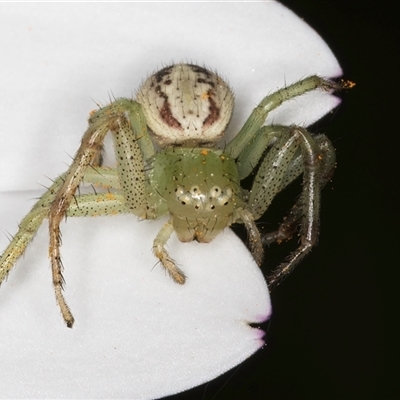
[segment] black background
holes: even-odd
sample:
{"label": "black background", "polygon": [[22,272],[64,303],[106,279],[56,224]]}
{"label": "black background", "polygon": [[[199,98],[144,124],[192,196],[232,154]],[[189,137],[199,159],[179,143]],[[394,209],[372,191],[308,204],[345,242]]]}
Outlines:
{"label": "black background", "polygon": [[[274,313],[270,322],[261,327],[267,331],[267,346],[238,367],[212,382],[168,399],[301,399],[383,399],[398,398],[399,360],[397,343],[400,339],[395,333],[398,322],[399,262],[397,252],[399,246],[397,196],[399,189],[399,92],[399,13],[394,2],[342,1],[295,1],[285,0],[285,4],[307,22],[323,37],[339,60],[346,78],[356,82],[356,88],[341,95],[343,101],[339,108],[313,127],[313,132],[326,132],[336,146],[338,166],[333,179],[324,190],[322,201],[322,224],[319,244],[287,280],[271,293]],[[268,250],[266,264],[276,266],[287,250],[280,246]],[[281,216],[283,212],[278,207],[272,213]]]}

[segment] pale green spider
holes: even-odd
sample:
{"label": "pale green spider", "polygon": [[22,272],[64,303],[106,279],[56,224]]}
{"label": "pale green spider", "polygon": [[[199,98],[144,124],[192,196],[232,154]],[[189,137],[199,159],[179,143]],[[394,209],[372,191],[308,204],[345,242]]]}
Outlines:
{"label": "pale green spider", "polygon": [[[254,110],[236,137],[222,151],[216,144],[222,137],[232,115],[234,98],[231,88],[215,73],[197,65],[177,64],[162,69],[148,78],[139,90],[136,100],[121,98],[93,113],[89,119],[89,126],[82,139],[81,145],[69,169],[55,181],[21,222],[19,231],[12,240],[0,259],[0,284],[7,275],[32,239],[45,218],[49,218],[49,252],[56,298],[67,326],[72,327],[74,319],[62,293],[63,281],[60,248],[60,222],[66,217],[109,215],[131,213],[143,219],[155,219],[168,214],[170,218],[154,239],[153,248],[155,255],[176,283],[184,284],[185,276],[164,248],[174,230],[181,242],[193,241],[210,242],[224,229],[234,223],[243,223],[248,231],[251,253],[259,265],[263,257],[263,244],[288,239],[300,225],[301,245],[275,271],[268,281],[272,285],[289,273],[314,245],[318,235],[320,200],[320,191],[333,174],[335,163],[335,154],[332,144],[324,135],[313,135],[299,127],[263,125],[269,112],[288,100],[318,88],[331,91],[345,87],[347,83],[336,83],[313,75],[265,97]],[[263,216],[276,194],[303,173],[303,189],[301,195],[278,230],[262,238],[255,221]],[[109,131],[113,134],[117,165],[115,169],[103,167],[101,153],[104,138]],[[93,193],[77,195],[77,189],[84,182],[100,188]],[[254,171],[255,175],[251,191],[241,189],[240,182]]]}

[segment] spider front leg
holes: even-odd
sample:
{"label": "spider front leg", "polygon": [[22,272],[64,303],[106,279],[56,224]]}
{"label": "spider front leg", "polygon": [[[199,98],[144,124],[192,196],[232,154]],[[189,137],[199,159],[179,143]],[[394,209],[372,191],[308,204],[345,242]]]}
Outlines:
{"label": "spider front leg", "polygon": [[[315,140],[305,129],[298,127],[293,127],[288,130],[283,128],[281,137],[277,139],[261,164],[254,181],[249,197],[247,209],[251,212],[255,220],[263,215],[276,195],[299,175],[303,173],[303,192],[294,207],[287,226],[292,230],[295,225],[300,225],[301,242],[299,247],[274,271],[268,281],[270,285],[274,285],[291,272],[297,263],[309,252],[316,242],[319,228],[320,191],[331,175],[334,164],[334,155],[330,142],[325,138]],[[328,156],[324,155],[322,143],[329,147]]]}
{"label": "spider front leg", "polygon": [[[298,226],[300,226],[300,246],[293,252],[289,256],[268,278],[268,282],[271,287],[277,284],[286,276],[291,273],[294,268],[311,250],[316,243],[319,235],[320,218],[320,194],[322,189],[331,178],[335,168],[335,151],[333,145],[324,135],[316,136],[314,143],[310,142],[312,146],[307,146],[302,150],[303,178],[303,190],[299,198],[278,230],[280,234],[278,240],[285,240],[290,238]],[[315,139],[308,134],[310,140]],[[265,243],[271,238],[267,237]],[[303,134],[308,132],[304,130]]]}
{"label": "spider front leg", "polygon": [[[44,219],[48,217],[50,208],[56,196],[64,182],[65,174],[57,178],[47,190],[39,199],[28,213],[23,219],[19,225],[19,230],[12,238],[9,244],[0,257],[0,284],[2,283],[18,260],[24,253],[40,227]],[[86,172],[84,178],[85,183],[90,183],[108,188],[119,188],[119,182],[117,172],[108,168],[98,168]],[[68,210],[67,215],[70,216],[70,211],[74,206],[78,206],[76,200]],[[80,200],[83,197],[79,196]],[[79,207],[82,205],[79,202]]]}
{"label": "spider front leg", "polygon": [[284,102],[319,88],[323,90],[331,91],[345,89],[351,87],[351,82],[338,82],[330,81],[314,75],[294,83],[265,97],[253,111],[238,134],[227,146],[226,152],[236,159],[240,178],[243,179],[250,174],[260,161],[266,149],[270,147],[266,157],[260,166],[249,198],[247,210],[252,216],[239,216],[240,221],[244,222],[251,239],[251,249],[255,260],[262,260],[263,252],[261,244],[254,233],[257,229],[254,221],[261,217],[266,210],[277,193],[304,171],[304,189],[301,202],[293,208],[292,218],[293,222],[288,221],[288,233],[293,232],[293,226],[297,224],[298,218],[303,218],[302,231],[302,244],[296,252],[291,255],[287,263],[281,265],[271,278],[270,283],[276,282],[291,271],[296,263],[300,261],[316,241],[319,211],[319,192],[324,183],[320,169],[322,156],[318,151],[318,147],[309,133],[301,128],[291,128],[280,126],[263,126],[270,111],[278,107]]}
{"label": "spider front leg", "polygon": [[313,75],[292,84],[265,97],[252,112],[242,128],[232,141],[227,146],[225,151],[234,158],[238,158],[241,154],[260,132],[260,129],[265,122],[269,112],[280,106],[283,102],[288,101],[296,97],[319,88],[326,91],[334,91],[349,88],[350,82],[336,82],[324,79],[318,76]]}
{"label": "spider front leg", "polygon": [[46,216],[47,217],[49,209],[56,195],[63,183],[63,176],[57,178],[48,190],[43,194],[30,211],[23,219],[19,225],[19,230],[15,236],[13,236],[9,244],[0,257],[0,284],[3,282],[17,261],[24,253],[27,247],[36,234]]}
{"label": "spider front leg", "polygon": [[[279,243],[291,239],[293,235],[297,230],[303,214],[303,199],[301,195],[292,207],[279,226],[277,230],[263,235],[262,238],[263,245],[269,245],[275,242]],[[332,177],[336,164],[335,150],[329,139],[324,135],[316,135],[314,139],[320,151],[321,170],[320,181],[320,188],[321,190]],[[282,189],[288,185],[297,177],[302,173],[303,169],[301,152],[292,162],[284,180],[281,186]]]}
{"label": "spider front leg", "polygon": [[63,287],[62,265],[60,251],[61,240],[60,235],[60,223],[66,215],[74,198],[76,190],[83,180],[87,168],[97,161],[103,144],[104,138],[110,130],[113,134],[117,163],[117,170],[127,209],[132,213],[146,219],[146,204],[144,164],[146,158],[152,157],[152,145],[149,144],[146,123],[139,104],[133,101],[125,99],[120,99],[96,112],[89,120],[90,126],[83,136],[81,144],[72,164],[65,175],[63,184],[56,195],[48,213],[50,242],[49,247],[49,254],[51,265],[56,299],[64,319],[68,327],[72,327],[74,319],[62,293]]}

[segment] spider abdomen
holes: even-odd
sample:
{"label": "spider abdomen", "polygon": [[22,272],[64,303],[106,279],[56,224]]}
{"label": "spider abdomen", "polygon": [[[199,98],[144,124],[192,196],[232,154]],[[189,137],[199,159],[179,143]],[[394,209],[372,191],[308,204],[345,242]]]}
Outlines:
{"label": "spider abdomen", "polygon": [[148,124],[154,134],[157,141],[163,146],[189,143],[198,146],[210,145],[219,140],[224,133],[232,114],[234,103],[234,97],[232,91],[219,75],[202,67],[189,64],[176,64],[162,69],[148,78],[137,93],[137,100],[142,106]]}

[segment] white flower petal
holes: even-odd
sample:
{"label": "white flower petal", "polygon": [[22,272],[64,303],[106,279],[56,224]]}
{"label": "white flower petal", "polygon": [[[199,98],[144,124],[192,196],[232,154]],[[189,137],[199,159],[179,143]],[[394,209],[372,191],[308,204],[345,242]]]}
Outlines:
{"label": "white flower petal", "polygon": [[[235,366],[263,345],[262,332],[246,324],[264,320],[270,315],[269,297],[262,275],[245,248],[229,229],[210,244],[180,243],[173,237],[167,247],[189,277],[183,288],[173,283],[156,263],[150,246],[162,222],[137,222],[132,215],[109,218],[71,219],[62,227],[67,300],[77,319],[72,331],[64,326],[55,303],[47,257],[47,229],[44,225],[25,255],[0,289],[0,324],[1,330],[0,397],[114,398],[125,397],[140,399],[156,398],[187,389],[209,380]],[[0,132],[0,229],[15,234],[16,224],[34,203],[27,200],[38,196],[38,183],[49,185],[48,177],[53,178],[65,170],[77,148],[90,111],[97,107],[93,102],[107,103],[110,97],[132,96],[142,80],[155,69],[172,61],[193,61],[213,68],[228,79],[236,94],[237,104],[229,135],[236,133],[257,102],[268,93],[305,76],[316,73],[327,77],[341,75],[340,67],[327,46],[310,27],[277,2],[260,3],[198,3],[14,4],[0,5],[1,88],[0,113],[2,124]],[[309,125],[335,106],[338,100],[326,93],[319,92],[293,101],[271,114],[270,121]],[[1,236],[0,249],[4,248],[8,241]]]}

